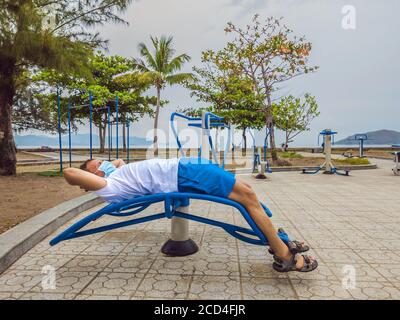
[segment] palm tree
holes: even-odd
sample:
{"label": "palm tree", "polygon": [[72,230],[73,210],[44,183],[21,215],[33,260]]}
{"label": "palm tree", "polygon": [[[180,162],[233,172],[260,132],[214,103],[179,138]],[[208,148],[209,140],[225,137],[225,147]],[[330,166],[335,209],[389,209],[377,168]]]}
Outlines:
{"label": "palm tree", "polygon": [[147,46],[143,43],[140,43],[138,47],[141,57],[136,59],[136,67],[141,71],[150,76],[151,81],[157,92],[157,101],[154,122],[154,136],[153,140],[154,150],[154,155],[158,156],[158,138],[157,134],[159,114],[161,99],[160,100],[161,90],[167,85],[181,84],[192,77],[192,73],[175,73],[182,69],[184,63],[190,61],[191,57],[186,54],[181,54],[174,57],[175,51],[172,47],[172,43],[173,37],[168,37],[162,36],[160,39],[156,37],[150,37],[153,47],[153,53],[151,53]]}

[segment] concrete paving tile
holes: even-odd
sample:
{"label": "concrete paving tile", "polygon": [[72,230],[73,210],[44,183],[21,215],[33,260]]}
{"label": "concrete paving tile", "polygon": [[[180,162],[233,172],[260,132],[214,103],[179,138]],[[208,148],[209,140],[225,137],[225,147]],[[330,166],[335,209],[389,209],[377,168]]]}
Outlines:
{"label": "concrete paving tile", "polygon": [[0,292],[27,292],[40,282],[42,281],[43,275],[39,271],[27,270],[8,270],[0,275]]}
{"label": "concrete paving tile", "polygon": [[384,277],[385,277],[385,280],[391,282],[396,283],[400,282],[400,266],[399,264],[391,263],[382,263],[378,262],[380,263],[371,263],[371,267]]}
{"label": "concrete paving tile", "polygon": [[193,274],[196,275],[220,276],[231,276],[229,277],[239,276],[239,263],[235,257],[231,257],[222,259],[217,259],[209,257],[206,259],[197,259],[194,265],[194,269]]}
{"label": "concrete paving tile", "polygon": [[342,263],[329,263],[329,267],[336,276],[340,280],[344,279],[349,273],[349,268],[354,268],[355,281],[362,281],[377,282],[388,281],[388,279],[384,276],[382,272],[379,272],[375,266],[367,264],[350,264],[350,265]]}
{"label": "concrete paving tile", "polygon": [[140,274],[109,272],[101,272],[80,294],[87,295],[103,295],[120,296],[128,297],[132,296],[138,287],[144,276],[144,274]]}
{"label": "concrete paving tile", "polygon": [[62,267],[66,269],[70,272],[90,271],[93,272],[97,271],[98,272],[103,271],[108,264],[112,261],[113,257],[114,256],[88,255],[83,254],[76,256]]}
{"label": "concrete paving tile", "polygon": [[195,266],[198,262],[198,259],[191,257],[177,257],[159,256],[154,262],[148,270],[149,275],[150,274],[173,275],[190,275],[194,273]]}
{"label": "concrete paving tile", "polygon": [[249,299],[260,300],[274,300],[297,299],[297,295],[288,279],[268,278],[242,278],[242,285],[243,295]]}
{"label": "concrete paving tile", "polygon": [[240,259],[239,266],[240,264],[240,271],[241,277],[246,278],[255,278],[259,277],[270,278],[279,278],[288,279],[288,273],[280,273],[275,271],[272,267],[273,260],[270,258],[265,260],[257,259],[254,260],[250,259]]}
{"label": "concrete paving tile", "polygon": [[74,297],[74,300],[128,300],[128,298],[124,296],[120,297],[122,296],[114,295],[116,296],[108,295],[95,295],[83,294],[79,294]]}
{"label": "concrete paving tile", "polygon": [[256,246],[241,242],[240,242],[238,246],[239,252],[239,256],[240,260],[255,260],[259,259],[261,260],[268,261],[270,258],[272,262],[272,256],[269,254],[267,246]]}
{"label": "concrete paving tile", "polygon": [[0,292],[0,300],[16,300],[20,299],[20,298],[23,294],[23,292]]}
{"label": "concrete paving tile", "polygon": [[145,277],[132,297],[138,298],[139,297],[145,297],[150,298],[152,297],[169,299],[186,298],[190,283],[191,276],[185,275],[176,275],[156,274],[152,274],[148,273]]}
{"label": "concrete paving tile", "polygon": [[80,271],[70,271],[66,268],[62,268],[56,272],[55,277],[55,286],[51,287],[43,286],[43,283],[38,284],[31,289],[30,292],[38,293],[70,293],[68,294],[78,293],[97,276],[98,272]]}
{"label": "concrete paving tile", "polygon": [[367,282],[357,281],[355,289],[350,290],[351,295],[356,299],[369,300],[400,300],[400,289],[395,287],[389,282]]}
{"label": "concrete paving tile", "polygon": [[119,254],[127,245],[127,243],[122,242],[116,243],[118,242],[111,242],[107,243],[100,242],[89,245],[85,250],[79,253],[82,255],[87,255],[91,256],[98,255],[102,256],[106,255],[115,256]]}
{"label": "concrete paving tile", "polygon": [[341,263],[350,264],[363,263],[366,261],[356,253],[359,253],[351,249],[320,249],[316,248],[318,249],[313,249],[322,260],[326,263]]}
{"label": "concrete paving tile", "polygon": [[101,238],[97,241],[104,243],[109,243],[116,242],[118,243],[131,242],[136,235],[135,232],[131,231],[111,231],[104,234],[103,234]]}
{"label": "concrete paving tile", "polygon": [[72,300],[75,298],[76,294],[65,294],[61,293],[41,292],[29,292],[24,294],[18,299],[23,300]]}
{"label": "concrete paving tile", "polygon": [[238,251],[236,247],[234,246],[202,246],[199,251],[200,254],[205,255],[209,257],[218,259],[219,257],[224,256],[236,257],[237,260]]}
{"label": "concrete paving tile", "polygon": [[374,250],[357,250],[357,254],[362,257],[365,261],[372,264],[376,263],[385,264],[389,264],[400,263],[400,255],[398,255],[396,251],[382,250],[378,251]]}
{"label": "concrete paving tile", "polygon": [[46,266],[51,266],[57,269],[61,268],[63,266],[68,262],[76,256],[74,255],[57,255],[46,253],[42,254],[26,254],[14,263],[8,270],[29,270],[40,271]]}
{"label": "concrete paving tile", "polygon": [[79,254],[85,250],[91,245],[87,243],[79,243],[79,244],[67,241],[59,243],[58,244],[54,246],[50,246],[47,242],[42,242],[30,250],[29,249],[28,253],[33,254],[41,253],[59,255],[72,255]]}
{"label": "concrete paving tile", "polygon": [[343,288],[338,280],[332,281],[319,280],[311,279],[306,279],[298,280],[292,279],[291,282],[298,297],[302,300],[314,299],[321,300],[337,300],[352,299],[352,294],[351,296],[350,291]]}
{"label": "concrete paving tile", "polygon": [[119,254],[119,256],[139,256],[151,258],[155,258],[156,256],[160,254],[161,246],[159,246],[148,244],[137,244],[132,242],[126,246]]}
{"label": "concrete paving tile", "polygon": [[149,256],[144,256],[140,255],[134,256],[124,255],[120,255],[115,257],[112,261],[104,270],[106,272],[126,273],[143,274],[147,273],[150,267],[154,262],[156,258]]}
{"label": "concrete paving tile", "polygon": [[238,299],[241,293],[240,285],[240,281],[239,277],[212,276],[193,276],[189,292],[188,299],[221,299],[225,300]]}

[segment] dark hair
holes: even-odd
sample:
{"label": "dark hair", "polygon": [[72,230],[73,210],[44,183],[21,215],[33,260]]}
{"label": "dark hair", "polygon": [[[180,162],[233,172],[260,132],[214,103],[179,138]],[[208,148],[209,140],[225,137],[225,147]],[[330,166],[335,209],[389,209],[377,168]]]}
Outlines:
{"label": "dark hair", "polygon": [[83,164],[80,165],[80,169],[86,171],[90,172],[89,171],[87,167],[87,164],[94,159],[90,159],[86,160]]}

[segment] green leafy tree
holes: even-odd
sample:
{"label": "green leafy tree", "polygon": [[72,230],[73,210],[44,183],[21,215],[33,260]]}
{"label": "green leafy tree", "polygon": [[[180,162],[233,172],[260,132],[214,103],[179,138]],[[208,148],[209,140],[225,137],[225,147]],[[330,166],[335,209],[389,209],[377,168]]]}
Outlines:
{"label": "green leafy tree", "polygon": [[303,102],[301,98],[296,98],[291,95],[284,97],[277,103],[273,105],[273,114],[277,128],[285,132],[285,141],[283,145],[286,152],[289,143],[293,141],[293,139],[301,133],[310,130],[309,126],[312,120],[318,116],[319,116],[318,105],[315,98],[309,94],[305,94]]}
{"label": "green leafy tree", "polygon": [[14,175],[16,171],[16,149],[13,134],[12,112],[18,87],[18,81],[22,73],[32,69],[49,68],[64,72],[78,72],[84,75],[88,70],[88,51],[105,43],[91,27],[109,22],[124,22],[117,15],[125,10],[131,1],[127,0],[60,0],[56,1],[44,0],[0,0],[0,175]]}
{"label": "green leafy tree", "polygon": [[227,68],[235,70],[239,70],[251,80],[256,93],[265,97],[263,106],[260,110],[264,115],[266,125],[269,129],[273,160],[277,159],[274,130],[275,124],[272,109],[272,96],[275,91],[279,89],[280,84],[301,75],[316,71],[317,67],[308,65],[308,59],[311,49],[311,42],[306,42],[304,36],[298,37],[293,35],[293,31],[283,24],[281,19],[270,17],[261,23],[258,15],[255,15],[251,23],[244,28],[238,27],[232,23],[228,23],[225,31],[234,35],[234,40],[228,43],[226,47],[219,54]]}
{"label": "green leafy tree", "polygon": [[[263,96],[256,93],[253,89],[252,81],[237,70],[227,67],[219,52],[209,50],[202,53],[202,57],[203,67],[193,67],[194,74],[193,78],[185,84],[191,91],[191,96],[196,97],[197,101],[209,104],[210,106],[207,110],[224,117],[230,123],[234,125],[243,132],[244,146],[246,150],[246,128],[260,129],[264,124],[262,114],[258,111],[261,107],[263,100]],[[191,109],[185,109],[187,113]],[[198,113],[201,113],[201,108]]]}
{"label": "green leafy tree", "polygon": [[[53,71],[43,71],[33,78],[39,83],[42,88],[53,88],[51,93],[44,93],[36,97],[43,105],[51,106],[51,113],[53,116],[53,121],[56,121],[57,115],[57,109],[55,92],[57,87],[63,87],[64,95],[70,97],[67,99],[63,99],[62,110],[62,121],[65,123],[67,119],[67,103],[74,105],[88,104],[89,92],[91,92],[93,97],[93,123],[99,128],[100,148],[100,153],[103,153],[105,149],[105,138],[107,126],[107,111],[104,107],[109,106],[113,115],[115,111],[115,99],[118,95],[119,103],[119,122],[123,124],[128,120],[131,122],[137,121],[145,115],[153,116],[154,112],[152,106],[156,105],[156,97],[145,95],[145,91],[148,90],[151,84],[151,79],[146,75],[139,72],[130,72],[128,77],[121,78],[116,76],[122,73],[132,71],[133,61],[117,55],[113,56],[106,56],[100,52],[91,57],[89,64],[90,77],[84,78],[69,74],[56,73]],[[77,130],[77,124],[86,124],[89,117],[89,110],[86,106],[75,110],[71,114],[71,118],[74,129]],[[124,150],[126,146],[125,141],[125,130],[122,129]]]}
{"label": "green leafy tree", "polygon": [[181,70],[185,62],[190,61],[190,57],[186,54],[181,54],[174,57],[175,51],[172,46],[173,38],[163,36],[160,38],[154,37],[150,37],[153,48],[153,52],[143,43],[139,43],[140,58],[136,58],[136,68],[146,74],[152,79],[152,83],[156,90],[157,101],[154,122],[154,154],[158,156],[158,138],[157,133],[159,117],[159,113],[161,105],[161,90],[167,85],[181,84],[192,77],[192,73],[177,73],[177,71]]}
{"label": "green leafy tree", "polygon": [[48,109],[40,106],[37,96],[43,91],[33,84],[31,78],[31,74],[28,72],[23,72],[18,78],[16,82],[16,92],[14,98],[12,113],[13,125],[13,129],[17,132],[21,132],[34,129],[47,132],[55,133],[57,126],[53,123]]}

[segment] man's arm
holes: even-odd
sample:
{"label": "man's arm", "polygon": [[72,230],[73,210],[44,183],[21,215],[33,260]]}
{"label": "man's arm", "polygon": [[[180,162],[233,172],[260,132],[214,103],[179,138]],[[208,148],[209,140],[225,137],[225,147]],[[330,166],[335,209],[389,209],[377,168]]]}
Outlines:
{"label": "man's arm", "polygon": [[75,168],[67,168],[63,170],[65,180],[71,185],[76,185],[88,191],[96,191],[101,189],[107,185],[107,183],[105,179],[83,170]]}
{"label": "man's arm", "polygon": [[123,160],[124,159],[117,159],[113,161],[112,160],[112,164],[117,168],[121,168],[120,167],[126,164]]}

